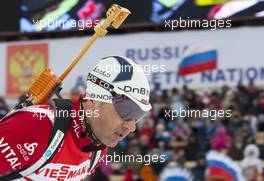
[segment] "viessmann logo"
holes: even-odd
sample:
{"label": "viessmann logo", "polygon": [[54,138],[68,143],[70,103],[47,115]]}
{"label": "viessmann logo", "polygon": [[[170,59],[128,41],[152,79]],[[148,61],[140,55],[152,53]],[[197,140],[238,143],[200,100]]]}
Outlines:
{"label": "viessmann logo", "polygon": [[35,174],[30,176],[31,179],[36,180],[37,178],[40,180],[50,180],[50,179],[59,181],[70,180],[80,180],[84,177],[91,174],[93,172],[91,171],[90,170],[90,162],[87,163],[89,164],[82,165],[76,166],[78,167],[73,166],[69,166],[65,165],[59,166],[55,164],[55,168],[54,165],[49,167],[49,164],[45,167],[42,169],[35,172]]}

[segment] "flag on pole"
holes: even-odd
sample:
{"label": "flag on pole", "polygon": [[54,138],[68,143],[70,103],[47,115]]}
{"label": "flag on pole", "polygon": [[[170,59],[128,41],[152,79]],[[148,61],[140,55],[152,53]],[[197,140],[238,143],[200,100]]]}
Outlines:
{"label": "flag on pole", "polygon": [[188,48],[183,55],[183,58],[179,66],[178,75],[182,76],[199,72],[202,72],[208,70],[212,70],[217,68],[217,51],[215,47],[213,45],[209,44],[205,46],[193,47]]}

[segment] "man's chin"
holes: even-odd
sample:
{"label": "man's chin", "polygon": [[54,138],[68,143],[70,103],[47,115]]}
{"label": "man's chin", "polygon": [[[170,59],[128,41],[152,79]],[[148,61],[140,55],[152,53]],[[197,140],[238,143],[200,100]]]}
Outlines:
{"label": "man's chin", "polygon": [[117,146],[118,142],[112,142],[108,144],[104,144],[108,147],[113,148]]}

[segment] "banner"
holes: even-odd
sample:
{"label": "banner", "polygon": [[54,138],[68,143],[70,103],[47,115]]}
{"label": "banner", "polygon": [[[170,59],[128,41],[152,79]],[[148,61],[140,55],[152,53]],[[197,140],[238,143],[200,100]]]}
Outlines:
{"label": "banner", "polygon": [[[96,63],[100,59],[107,56],[116,55],[126,56],[135,60],[142,65],[146,74],[147,74],[152,88],[155,83],[160,83],[162,88],[182,87],[184,85],[194,88],[198,88],[219,87],[223,85],[235,86],[240,81],[246,85],[250,79],[254,80],[257,85],[263,85],[264,75],[263,37],[264,27],[239,28],[225,29],[213,31],[208,30],[192,31],[168,32],[150,32],[115,35],[107,35],[106,37],[98,39],[89,51],[77,65],[63,83],[63,93],[69,93],[72,88],[76,86],[84,89],[87,74]],[[72,60],[86,43],[90,37],[57,39],[36,41],[31,41],[0,43],[0,61],[4,63],[0,68],[0,95],[11,95],[23,91],[36,74],[41,72],[44,66],[48,65],[58,76],[62,73]],[[177,75],[178,66],[182,59],[183,52],[189,47],[199,45],[200,47],[209,43],[214,43],[218,56],[218,65],[216,70],[208,71],[201,73],[197,73],[181,77]],[[12,65],[11,61],[15,62],[22,58],[28,61],[23,61],[29,66],[23,69],[17,65]],[[32,58],[39,63],[34,66],[30,62]],[[13,75],[10,68],[11,64],[16,73]],[[25,81],[26,76],[30,77],[30,81]],[[25,57],[29,54],[29,50],[31,52],[29,57]]]}
{"label": "banner", "polygon": [[27,91],[30,86],[39,74],[44,68],[48,66],[48,46],[45,42],[45,44],[35,44],[15,45],[11,45],[7,46],[7,52],[6,83],[6,94],[19,94]]}

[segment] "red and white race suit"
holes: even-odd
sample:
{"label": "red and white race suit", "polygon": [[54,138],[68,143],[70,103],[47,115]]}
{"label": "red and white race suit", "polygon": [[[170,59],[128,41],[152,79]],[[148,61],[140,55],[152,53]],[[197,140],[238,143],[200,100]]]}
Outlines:
{"label": "red and white race suit", "polygon": [[[54,110],[49,105],[43,105],[39,106],[30,106],[16,111],[0,122],[0,175],[4,174],[13,170],[21,170],[28,168],[41,158],[47,147],[54,121]],[[83,147],[87,146],[93,141],[89,138],[85,138],[81,137],[82,124],[77,113],[74,119],[73,119],[64,139],[61,147],[52,159],[42,169],[38,170],[33,173],[17,180],[37,180],[35,181],[43,180],[47,181],[68,180],[81,180],[93,172],[98,164],[105,156],[107,152],[107,148],[103,145],[93,148],[93,152],[96,151],[96,155],[94,163],[91,166],[91,156],[92,152],[85,152],[81,151]],[[78,112],[80,103],[79,100],[72,105],[72,111]]]}

